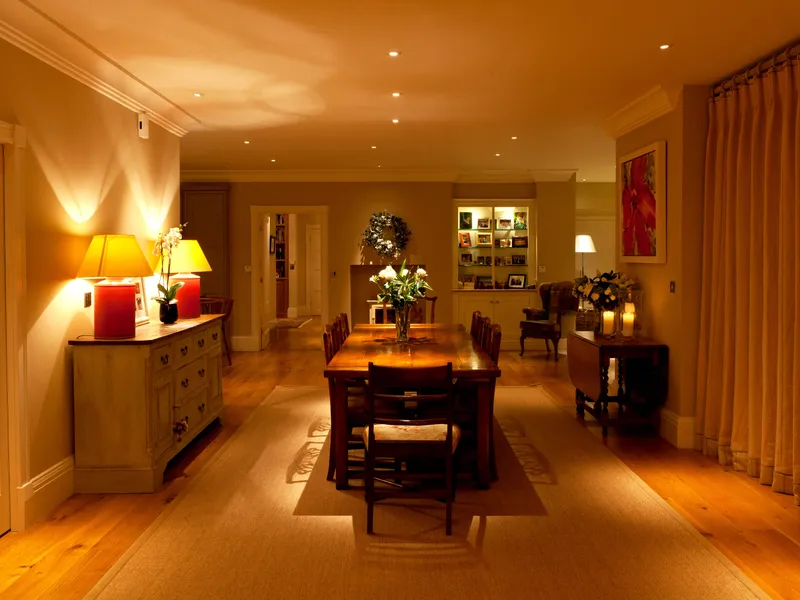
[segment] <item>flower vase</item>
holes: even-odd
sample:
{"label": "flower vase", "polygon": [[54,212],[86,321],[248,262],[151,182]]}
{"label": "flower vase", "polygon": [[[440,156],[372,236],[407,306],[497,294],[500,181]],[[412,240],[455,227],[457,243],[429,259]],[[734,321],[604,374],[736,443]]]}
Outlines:
{"label": "flower vase", "polygon": [[169,303],[160,303],[159,316],[161,322],[166,325],[174,324],[178,319],[178,304],[176,300]]}
{"label": "flower vase", "polygon": [[405,343],[409,341],[408,331],[409,329],[409,316],[411,304],[404,304],[404,305],[395,309],[396,338],[398,343]]}

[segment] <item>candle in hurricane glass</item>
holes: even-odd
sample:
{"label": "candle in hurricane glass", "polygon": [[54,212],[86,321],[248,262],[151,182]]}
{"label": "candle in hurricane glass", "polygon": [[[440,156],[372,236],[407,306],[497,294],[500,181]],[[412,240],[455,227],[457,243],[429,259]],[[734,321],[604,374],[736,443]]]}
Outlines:
{"label": "candle in hurricane glass", "polygon": [[602,334],[607,337],[612,337],[615,333],[615,325],[614,321],[615,315],[614,311],[607,310],[602,312]]}

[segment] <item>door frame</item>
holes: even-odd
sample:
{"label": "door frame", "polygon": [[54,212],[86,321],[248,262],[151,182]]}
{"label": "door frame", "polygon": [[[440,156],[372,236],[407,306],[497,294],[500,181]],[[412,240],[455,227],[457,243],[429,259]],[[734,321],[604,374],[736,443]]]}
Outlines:
{"label": "door frame", "polygon": [[[263,290],[259,279],[261,271],[261,255],[262,233],[260,229],[264,214],[321,214],[322,273],[328,272],[328,223],[329,207],[324,205],[301,206],[283,205],[250,205],[250,230],[251,250],[250,254],[251,298],[250,331],[248,336],[242,340],[236,350],[251,351],[257,351],[261,349],[261,321],[260,310]],[[329,277],[322,276],[322,322],[329,322]],[[272,326],[271,322],[268,327]]]}
{"label": "door frame", "polygon": [[[306,306],[309,314],[315,314],[311,307],[309,290],[310,290],[311,271],[310,266],[310,262],[311,256],[308,250],[309,245],[308,243],[312,231],[316,230],[320,230],[320,250],[323,255],[322,248],[322,229],[320,224],[307,224],[305,230],[306,259],[304,267],[306,271]],[[322,286],[322,272],[323,274],[322,265],[320,265],[320,286]],[[320,312],[322,312],[322,298],[320,301]]]}
{"label": "door frame", "polygon": [[23,188],[25,151],[27,144],[25,127],[0,121],[0,142],[3,146],[4,156],[4,246],[1,250],[5,268],[2,284],[5,291],[5,335],[6,364],[1,366],[6,370],[5,389],[0,391],[5,396],[8,418],[9,485],[11,514],[11,531],[23,531],[26,525],[25,510],[27,484],[30,479],[30,465],[27,435],[27,409],[26,396],[27,350],[23,307],[26,292],[25,217]]}

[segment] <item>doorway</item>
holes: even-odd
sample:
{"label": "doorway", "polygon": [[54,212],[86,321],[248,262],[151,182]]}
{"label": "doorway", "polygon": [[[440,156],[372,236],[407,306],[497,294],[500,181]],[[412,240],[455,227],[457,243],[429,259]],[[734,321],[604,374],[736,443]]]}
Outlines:
{"label": "doorway", "polygon": [[322,259],[321,226],[316,224],[310,224],[306,226],[306,293],[308,310],[308,314],[313,315],[320,315],[322,310]]}
{"label": "doorway", "polygon": [[9,436],[7,380],[7,364],[5,318],[6,312],[5,302],[6,296],[5,283],[6,279],[5,266],[5,187],[4,178],[5,166],[3,145],[0,143],[0,256],[0,286],[3,290],[0,294],[0,366],[0,430],[0,536],[11,530],[11,522]]}

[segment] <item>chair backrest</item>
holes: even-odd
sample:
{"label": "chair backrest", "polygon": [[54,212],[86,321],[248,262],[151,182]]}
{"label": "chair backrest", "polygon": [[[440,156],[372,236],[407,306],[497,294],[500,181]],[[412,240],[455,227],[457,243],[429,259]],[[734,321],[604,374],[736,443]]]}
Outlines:
{"label": "chair backrest", "polygon": [[[427,296],[419,299],[412,305],[409,314],[409,319],[411,323],[435,323],[435,304],[438,297],[434,296],[429,297]],[[430,303],[430,320],[427,319],[426,310],[428,303]]]}
{"label": "chair backrest", "polygon": [[481,318],[481,312],[477,310],[473,312],[471,325],[470,332],[471,336],[478,341],[480,336]]}
{"label": "chair backrest", "polygon": [[350,334],[349,319],[347,313],[339,313],[340,321],[342,326],[342,330],[345,340]]}
{"label": "chair backrest", "polygon": [[490,333],[491,319],[488,317],[481,318],[480,331],[478,339],[479,344],[486,349],[487,343],[487,339]]}
{"label": "chair backrest", "polygon": [[201,310],[201,314],[222,314],[226,316],[222,319],[226,321],[229,319],[232,312],[234,299],[226,297],[206,296],[200,298]]}
{"label": "chair backrest", "polygon": [[487,351],[491,359],[496,365],[498,364],[500,348],[502,336],[501,326],[498,323],[490,327],[491,332],[490,337],[491,341]]}
{"label": "chair backrest", "polygon": [[331,325],[325,325],[322,335],[323,348],[325,355],[326,365],[330,363],[336,352],[334,348],[334,334]]}
{"label": "chair backrest", "polygon": [[447,424],[447,448],[452,448],[452,428],[454,416],[454,404],[452,362],[442,366],[424,367],[391,367],[377,366],[370,362],[366,400],[366,412],[370,447],[374,441],[374,424],[405,425]]}
{"label": "chair backrest", "polygon": [[547,320],[560,326],[561,316],[565,312],[578,310],[578,299],[573,296],[572,292],[573,286],[573,282],[565,281],[553,283],[542,283],[539,290],[543,308],[547,311]]}
{"label": "chair backrest", "polygon": [[345,332],[348,327],[346,314],[341,313],[334,318],[332,328],[335,339],[334,344],[337,350],[342,346],[349,332]]}

